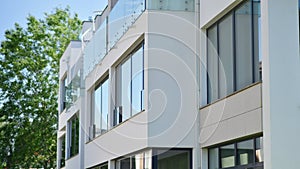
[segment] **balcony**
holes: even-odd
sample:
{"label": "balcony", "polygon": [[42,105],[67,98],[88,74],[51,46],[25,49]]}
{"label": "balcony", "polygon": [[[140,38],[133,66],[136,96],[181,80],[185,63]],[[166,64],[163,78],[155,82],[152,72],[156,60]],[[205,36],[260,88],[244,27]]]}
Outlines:
{"label": "balcony", "polygon": [[102,23],[100,27],[94,33],[93,37],[87,45],[84,50],[84,69],[83,78],[85,79],[88,75],[95,67],[106,55],[115,45],[122,37],[135,22],[139,17],[146,9],[153,10],[161,10],[184,11],[190,12],[194,11],[194,0],[175,0],[171,1],[165,0],[119,0],[110,11],[108,16],[102,16],[106,18]]}

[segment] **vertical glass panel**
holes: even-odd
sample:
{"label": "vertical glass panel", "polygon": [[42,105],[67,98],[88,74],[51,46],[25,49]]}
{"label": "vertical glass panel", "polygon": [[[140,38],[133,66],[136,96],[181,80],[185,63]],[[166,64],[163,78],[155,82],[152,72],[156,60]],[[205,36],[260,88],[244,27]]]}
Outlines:
{"label": "vertical glass panel", "polygon": [[261,162],[265,161],[263,159],[263,146],[262,148],[263,141],[263,137],[258,137],[260,138],[256,138],[255,142],[256,141],[255,156],[256,162]]}
{"label": "vertical glass panel", "polygon": [[143,160],[144,162],[143,155],[144,154],[138,154],[132,157],[132,169],[144,169],[144,165]]}
{"label": "vertical glass panel", "polygon": [[152,152],[150,151],[146,151],[144,154],[144,169],[151,169],[152,167]]}
{"label": "vertical glass panel", "polygon": [[217,32],[217,25],[216,25],[206,30],[208,31],[207,52],[207,62],[208,84],[208,102],[211,102],[217,99],[218,99],[218,56],[217,49],[218,51]]}
{"label": "vertical glass panel", "polygon": [[148,3],[148,9],[159,10],[167,10],[184,11],[194,11],[194,0],[149,0]]}
{"label": "vertical glass panel", "polygon": [[254,65],[255,81],[258,81],[262,79],[261,75],[262,73],[261,65],[262,61],[261,46],[261,21],[260,6],[260,2],[253,1],[253,35],[254,55]]}
{"label": "vertical glass panel", "polygon": [[234,80],[233,75],[234,77],[234,73],[233,46],[233,28],[232,24],[233,20],[232,14],[228,16],[223,20],[219,23],[219,56],[220,60],[219,65],[219,90],[220,98],[222,98],[233,92],[234,88]]}
{"label": "vertical glass panel", "polygon": [[102,169],[108,169],[108,164],[104,164],[106,165],[103,165],[99,168]]}
{"label": "vertical glass panel", "polygon": [[209,169],[219,169],[219,153],[218,148],[211,148],[213,149],[209,149]]}
{"label": "vertical glass panel", "polygon": [[79,120],[77,116],[75,116],[69,123],[69,132],[70,130],[69,135],[70,140],[69,149],[70,149],[69,152],[70,152],[69,157],[71,157],[75,155],[79,152]]}
{"label": "vertical glass panel", "polygon": [[109,15],[109,48],[111,49],[115,44],[124,34],[135,21],[141,14],[145,9],[145,5],[144,0],[118,0],[118,1],[113,8]]}
{"label": "vertical glass panel", "polygon": [[102,99],[101,94],[102,96],[102,89],[100,85],[98,88],[97,87],[94,93],[94,106],[93,110],[94,110],[93,116],[95,128],[95,136],[97,136],[101,134],[101,105]]}
{"label": "vertical glass panel", "polygon": [[180,169],[190,169],[190,158],[189,151],[185,150],[171,150],[164,153],[159,154],[158,156],[157,169],[175,169],[173,168]]}
{"label": "vertical glass panel", "polygon": [[143,81],[143,47],[140,48],[140,49],[133,54],[132,59],[132,100],[132,115],[133,115],[141,111],[142,109],[142,99]]}
{"label": "vertical glass panel", "polygon": [[120,160],[120,169],[130,169],[130,158],[125,158],[127,159]]}
{"label": "vertical glass panel", "polygon": [[108,107],[109,93],[108,80],[106,80],[102,85],[102,97],[101,101],[102,99],[101,110],[102,110],[101,117],[102,121],[101,122],[101,133],[106,132],[108,128]]}
{"label": "vertical glass panel", "polygon": [[226,168],[235,166],[235,158],[234,151],[235,153],[234,144],[229,145],[220,147],[221,164],[221,168]]}
{"label": "vertical glass panel", "polygon": [[121,73],[122,73],[121,76],[121,98],[122,98],[121,102],[122,108],[122,121],[124,121],[130,117],[131,115],[131,92],[130,94],[131,88],[131,59],[128,59],[127,61],[122,64]]}
{"label": "vertical glass panel", "polygon": [[66,108],[67,94],[66,96],[67,88],[67,83],[68,85],[67,80],[67,75],[62,81],[62,97],[61,95],[62,99],[61,98],[62,101],[61,108],[62,106],[61,111],[62,111]]}
{"label": "vertical glass panel", "polygon": [[252,49],[253,51],[252,44],[252,25],[251,14],[252,16],[251,7],[251,0],[249,3],[249,1],[243,5],[238,9],[236,10],[235,15],[236,21],[235,19],[236,41],[236,86],[237,90],[241,89],[250,84],[253,82],[253,75],[252,64],[253,66],[252,57]]}
{"label": "vertical glass panel", "polygon": [[251,140],[247,140],[242,142],[237,143],[237,151],[238,161],[238,165],[246,165],[254,162],[254,156],[253,158],[254,152],[253,154],[254,148],[254,143],[252,138]]}
{"label": "vertical glass panel", "polygon": [[103,58],[106,55],[107,51],[107,19],[105,19],[102,23],[100,27],[98,28],[93,36],[90,41],[87,45],[84,50],[84,69],[83,76],[86,77],[95,67]]}
{"label": "vertical glass panel", "polygon": [[64,167],[65,165],[65,158],[66,160],[65,155],[66,151],[65,150],[66,145],[64,144],[66,144],[65,140],[65,136],[64,135],[61,139],[61,156],[60,163],[60,167]]}

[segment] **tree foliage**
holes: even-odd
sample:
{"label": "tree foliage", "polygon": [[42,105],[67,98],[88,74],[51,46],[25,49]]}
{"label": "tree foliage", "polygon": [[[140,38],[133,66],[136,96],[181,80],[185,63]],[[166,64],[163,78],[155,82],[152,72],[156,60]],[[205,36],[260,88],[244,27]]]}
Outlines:
{"label": "tree foliage", "polygon": [[79,34],[81,22],[76,14],[72,16],[68,7],[64,9],[57,8],[51,13],[45,13],[43,20],[30,15],[27,18],[27,28],[22,28],[19,24],[15,24],[15,28],[5,31],[5,40],[1,43],[0,54],[0,133],[0,168],[54,168],[56,164],[56,138],[57,122],[58,76],[59,60],[70,41],[77,38]]}

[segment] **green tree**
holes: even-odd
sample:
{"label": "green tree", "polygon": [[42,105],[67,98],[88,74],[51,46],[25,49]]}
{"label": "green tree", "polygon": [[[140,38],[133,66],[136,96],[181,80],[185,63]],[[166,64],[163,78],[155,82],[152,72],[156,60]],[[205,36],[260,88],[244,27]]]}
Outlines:
{"label": "green tree", "polygon": [[57,122],[58,76],[59,60],[70,41],[78,38],[81,22],[76,14],[71,15],[69,7],[63,9],[57,8],[51,13],[45,13],[43,20],[30,15],[27,18],[27,28],[22,28],[19,24],[15,24],[15,28],[5,31],[5,40],[1,43],[0,54],[0,133],[0,168],[54,168],[56,164],[56,138]]}

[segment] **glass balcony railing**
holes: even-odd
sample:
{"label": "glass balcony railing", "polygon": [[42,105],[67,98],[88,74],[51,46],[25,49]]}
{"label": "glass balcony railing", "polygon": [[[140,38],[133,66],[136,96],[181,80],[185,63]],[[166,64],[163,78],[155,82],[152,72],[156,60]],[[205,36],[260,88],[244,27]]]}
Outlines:
{"label": "glass balcony railing", "polygon": [[107,20],[105,19],[101,26],[99,28],[93,36],[93,37],[87,45],[84,51],[84,77],[85,77],[93,70],[97,63],[99,63],[107,53]]}
{"label": "glass balcony railing", "polygon": [[76,102],[80,96],[80,85],[81,81],[80,70],[78,70],[77,75],[76,73],[74,77],[71,81],[66,87],[65,90],[64,107],[68,109],[69,108],[70,108],[72,104]]}
{"label": "glass balcony railing", "polygon": [[194,11],[194,6],[195,1],[193,0],[148,0],[147,9],[154,10],[163,10],[180,11]]}
{"label": "glass balcony railing", "polygon": [[111,49],[116,43],[123,35],[136,20],[142,13],[145,9],[145,0],[119,0],[110,13],[108,19],[109,17],[109,48]]}
{"label": "glass balcony railing", "polygon": [[156,10],[162,10],[185,11],[194,11],[194,6],[195,0],[118,0],[118,1],[110,12],[107,18],[93,36],[93,37],[87,45],[84,50],[84,70],[83,77],[85,78],[95,67],[103,58],[107,53],[111,49],[112,49],[115,45],[145,10],[147,5],[147,9]]}

